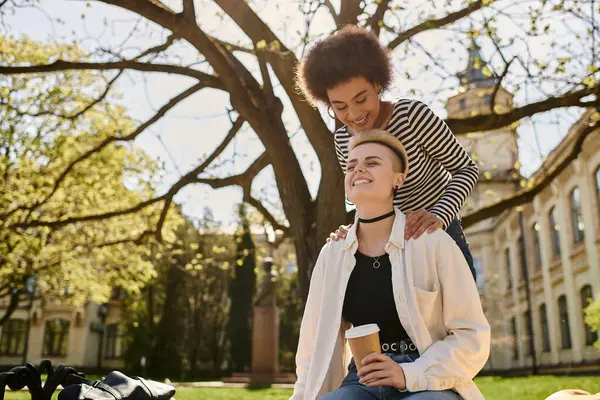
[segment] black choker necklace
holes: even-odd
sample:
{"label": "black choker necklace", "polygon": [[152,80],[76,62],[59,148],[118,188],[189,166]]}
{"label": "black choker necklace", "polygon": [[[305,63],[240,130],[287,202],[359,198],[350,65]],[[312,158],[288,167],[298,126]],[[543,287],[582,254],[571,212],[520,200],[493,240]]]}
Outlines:
{"label": "black choker necklace", "polygon": [[362,223],[372,223],[377,222],[395,215],[395,211],[393,209],[392,211],[388,213],[375,218],[369,219],[365,219],[359,218],[359,222]]}

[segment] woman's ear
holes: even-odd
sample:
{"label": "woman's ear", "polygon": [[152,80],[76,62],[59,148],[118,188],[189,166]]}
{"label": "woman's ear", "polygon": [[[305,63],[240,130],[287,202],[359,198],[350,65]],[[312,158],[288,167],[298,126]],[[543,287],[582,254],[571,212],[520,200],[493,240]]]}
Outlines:
{"label": "woman's ear", "polygon": [[405,180],[404,174],[400,173],[402,174],[399,174],[397,180],[396,178],[395,187],[398,189],[402,186]]}

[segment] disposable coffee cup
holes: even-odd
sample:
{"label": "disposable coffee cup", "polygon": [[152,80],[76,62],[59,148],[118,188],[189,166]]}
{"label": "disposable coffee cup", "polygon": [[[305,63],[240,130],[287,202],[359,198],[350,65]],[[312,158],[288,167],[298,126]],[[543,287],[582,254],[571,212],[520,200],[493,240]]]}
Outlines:
{"label": "disposable coffee cup", "polygon": [[377,324],[369,324],[365,325],[357,326],[346,330],[345,337],[348,340],[357,369],[357,370],[361,368],[361,362],[364,357],[372,353],[380,353],[380,343],[379,332],[380,330]]}

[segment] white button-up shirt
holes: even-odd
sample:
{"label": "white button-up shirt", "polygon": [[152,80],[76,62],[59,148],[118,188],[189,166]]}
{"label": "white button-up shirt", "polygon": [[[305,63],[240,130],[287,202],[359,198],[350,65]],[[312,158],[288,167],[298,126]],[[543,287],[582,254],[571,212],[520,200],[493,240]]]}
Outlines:
{"label": "white button-up shirt", "polygon": [[[392,284],[397,313],[406,332],[418,349],[420,356],[414,363],[401,363],[406,379],[406,390],[413,392],[419,391],[455,389],[464,400],[484,399],[473,379],[488,360],[490,346],[490,326],[484,315],[476,286],[464,256],[452,238],[440,228],[431,234],[424,234],[418,239],[404,240],[405,215],[397,210],[391,234],[385,249],[389,256],[392,268]],[[355,253],[358,248],[356,219],[345,240],[331,241],[322,248],[312,275],[309,293],[302,321],[296,360],[296,372],[298,377],[291,400],[312,400],[338,388],[346,375],[351,353],[343,334],[350,325],[342,319],[342,310],[347,284],[355,264]]]}

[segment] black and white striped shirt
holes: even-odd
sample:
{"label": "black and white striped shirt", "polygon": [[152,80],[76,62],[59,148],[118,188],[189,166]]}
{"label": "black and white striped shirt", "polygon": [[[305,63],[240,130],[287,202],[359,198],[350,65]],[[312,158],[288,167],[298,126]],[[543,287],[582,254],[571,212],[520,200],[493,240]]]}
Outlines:
{"label": "black and white striped shirt", "polygon": [[[405,213],[423,208],[442,219],[446,228],[459,214],[460,209],[477,182],[479,173],[478,167],[457,140],[443,120],[438,117],[429,107],[420,101],[408,99],[400,99],[395,103],[391,118],[386,130],[398,138],[406,149],[409,162],[409,172],[404,184],[398,192],[394,200],[394,205]],[[345,125],[335,132],[334,139],[337,157],[342,169],[346,171],[349,140],[351,136]]]}

